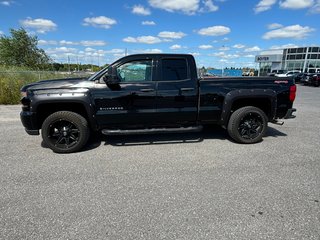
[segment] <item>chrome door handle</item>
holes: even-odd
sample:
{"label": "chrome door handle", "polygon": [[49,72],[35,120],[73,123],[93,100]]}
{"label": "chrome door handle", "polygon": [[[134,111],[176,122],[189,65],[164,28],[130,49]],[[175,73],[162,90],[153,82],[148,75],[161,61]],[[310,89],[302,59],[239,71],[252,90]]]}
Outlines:
{"label": "chrome door handle", "polygon": [[193,91],[195,89],[193,88],[182,88],[179,90],[184,91]]}
{"label": "chrome door handle", "polygon": [[141,92],[153,92],[155,90],[153,89],[145,88],[147,89],[140,89]]}

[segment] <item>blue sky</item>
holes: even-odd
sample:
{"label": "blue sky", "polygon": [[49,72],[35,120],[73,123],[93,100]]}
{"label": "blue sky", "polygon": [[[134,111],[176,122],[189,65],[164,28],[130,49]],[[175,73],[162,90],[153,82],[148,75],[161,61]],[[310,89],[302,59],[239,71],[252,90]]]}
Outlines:
{"label": "blue sky", "polygon": [[183,53],[192,53],[196,58],[198,65],[215,67],[232,66],[236,67],[249,66],[255,66],[254,56],[262,51],[290,46],[300,46],[319,45],[319,34],[320,0],[171,0],[118,0],[100,1],[96,0],[86,1],[64,0],[49,1],[43,0],[0,0],[0,34],[9,35],[9,29],[23,27],[31,34],[37,34],[40,46],[57,62],[68,62],[68,56],[71,62],[92,63],[101,65],[111,62],[124,55],[126,49],[129,54],[146,52]]}

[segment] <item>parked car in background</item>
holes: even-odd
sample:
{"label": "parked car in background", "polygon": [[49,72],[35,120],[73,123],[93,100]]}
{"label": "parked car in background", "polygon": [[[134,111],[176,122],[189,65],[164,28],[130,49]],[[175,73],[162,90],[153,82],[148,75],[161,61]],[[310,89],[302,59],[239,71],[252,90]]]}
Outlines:
{"label": "parked car in background", "polygon": [[295,75],[294,78],[295,82],[297,83],[301,83],[306,76],[308,74],[304,73],[299,73]]}
{"label": "parked car in background", "polygon": [[250,72],[248,71],[246,71],[242,73],[242,76],[250,76]]}
{"label": "parked car in background", "polygon": [[299,70],[293,70],[291,71],[286,72],[288,73],[280,74],[275,74],[276,77],[293,77],[298,74],[302,72]]}
{"label": "parked car in background", "polygon": [[284,74],[288,71],[284,70],[272,70],[269,74],[268,72],[268,76],[275,76],[277,74]]}
{"label": "parked car in background", "polygon": [[218,76],[212,73],[208,72],[204,73],[201,75],[201,78],[209,78],[218,77]]}
{"label": "parked car in background", "polygon": [[320,73],[318,73],[314,75],[310,78],[310,85],[317,87],[319,87],[320,85]]}
{"label": "parked car in background", "polygon": [[303,77],[300,81],[300,84],[302,84],[306,86],[307,86],[311,85],[311,81],[312,77],[316,74],[312,73],[305,73]]}

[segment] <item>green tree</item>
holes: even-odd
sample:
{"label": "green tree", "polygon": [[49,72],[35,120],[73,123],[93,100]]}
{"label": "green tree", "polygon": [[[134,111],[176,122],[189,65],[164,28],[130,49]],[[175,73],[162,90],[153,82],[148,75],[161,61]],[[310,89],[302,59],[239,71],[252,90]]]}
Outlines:
{"label": "green tree", "polygon": [[22,66],[31,68],[35,69],[44,67],[45,65],[49,63],[50,59],[43,49],[37,48],[38,40],[37,36],[33,36],[29,35],[23,28],[17,30],[13,29],[10,29],[11,37],[4,35],[0,37],[0,65],[18,66]]}

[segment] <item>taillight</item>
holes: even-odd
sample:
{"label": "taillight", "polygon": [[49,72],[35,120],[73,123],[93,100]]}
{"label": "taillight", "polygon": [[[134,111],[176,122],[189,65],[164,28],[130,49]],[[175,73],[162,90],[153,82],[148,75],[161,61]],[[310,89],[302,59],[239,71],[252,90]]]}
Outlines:
{"label": "taillight", "polygon": [[296,95],[296,89],[297,91],[296,85],[292,85],[294,86],[290,86],[290,91],[289,98],[291,102],[294,102]]}

